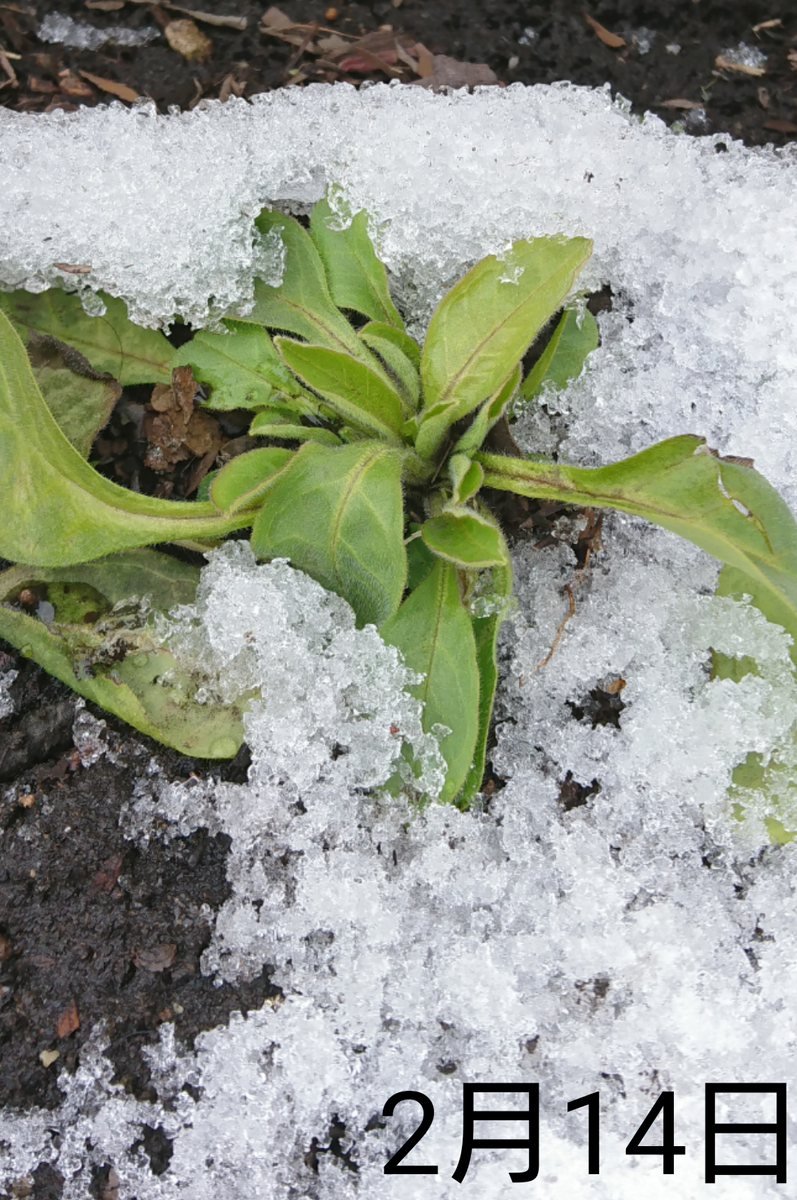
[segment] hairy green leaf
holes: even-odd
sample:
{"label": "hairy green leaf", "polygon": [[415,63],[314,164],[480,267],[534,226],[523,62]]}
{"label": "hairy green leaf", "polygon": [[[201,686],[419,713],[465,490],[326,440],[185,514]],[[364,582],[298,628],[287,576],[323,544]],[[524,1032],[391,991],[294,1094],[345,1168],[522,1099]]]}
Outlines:
{"label": "hairy green leaf", "polygon": [[778,622],[790,629],[797,620],[797,525],[787,505],[766,480],[752,468],[735,461],[716,457],[699,437],[686,435],[668,439],[612,466],[587,469],[484,454],[475,456],[485,469],[485,485],[527,496],[560,500],[573,504],[615,508],[641,516],[684,537],[749,576],[754,584],[753,593],[763,611],[779,612]]}
{"label": "hairy green leaf", "polygon": [[85,562],[120,550],[167,541],[218,536],[248,523],[240,518],[220,518],[212,504],[167,501],[139,495],[112,483],[93,470],[66,438],[50,412],[36,384],[25,349],[4,314],[0,313],[0,494],[3,498],[5,519],[0,530],[0,555],[11,560],[43,566],[63,566],[73,562]]}
{"label": "hairy green leaf", "polygon": [[322,261],[310,236],[294,218],[278,212],[265,210],[254,222],[264,236],[278,230],[286,249],[285,269],[281,285],[274,287],[259,279],[255,279],[255,303],[251,312],[240,320],[291,332],[314,344],[320,344],[340,352],[346,352],[373,366],[375,361],[331,298]]}
{"label": "hairy green leaf", "polygon": [[[169,651],[157,644],[142,617],[132,614],[136,602],[130,598],[148,596],[154,609],[160,610],[193,600],[200,571],[160,553],[144,550],[126,552],[100,562],[53,570],[20,565],[0,575],[0,636],[83,696],[125,720],[133,727],[187,755],[222,759],[235,754],[243,738],[242,714],[250,696],[230,705],[199,705],[192,699],[198,683],[176,663]],[[23,585],[40,591],[55,612],[47,623],[2,601],[14,600]],[[127,601],[123,613],[112,611],[112,605]]]}
{"label": "hairy green leaf", "polygon": [[[399,331],[381,323],[371,322],[358,332],[361,339],[381,358],[397,381],[407,404],[407,413],[414,413],[420,401],[420,377],[416,366],[393,336],[384,336],[383,331],[389,330],[391,335],[399,334]],[[400,334],[407,341],[411,341],[406,335]]]}
{"label": "hairy green leaf", "polygon": [[254,523],[251,547],[260,558],[289,557],[293,564],[348,601],[357,616],[358,624],[381,623],[397,610],[406,583],[407,565],[403,537],[403,510],[401,486],[401,453],[377,442],[365,441],[334,448],[306,442],[278,477]]}
{"label": "hairy green leaf", "polygon": [[239,408],[260,408],[299,394],[300,388],[278,355],[266,330],[261,327],[241,321],[225,320],[229,334],[215,334],[200,330],[173,354],[172,366],[191,365],[195,380],[212,388],[207,407],[221,411]]}
{"label": "hairy green leaf", "polygon": [[524,380],[520,390],[520,397],[527,400],[539,394],[546,383],[550,383],[557,389],[562,390],[571,379],[578,377],[589,353],[597,347],[599,339],[597,324],[588,309],[584,310],[579,328],[576,309],[566,309],[539,359]]}
{"label": "hairy green leaf", "polygon": [[32,294],[23,290],[0,294],[0,309],[15,322],[72,347],[85,357],[97,372],[110,374],[123,385],[155,382],[170,383],[173,348],[160,331],[140,327],[129,320],[124,301],[99,293],[107,308],[102,317],[91,317],[86,314],[77,295],[67,293],[57,287],[38,294]]}
{"label": "hairy green leaf", "polygon": [[440,516],[428,519],[422,526],[423,541],[434,554],[465,569],[474,570],[500,565],[505,562],[506,554],[501,535],[494,522],[467,509],[449,509]]}
{"label": "hairy green leaf", "polygon": [[259,507],[259,502],[274,481],[275,477],[287,464],[295,452],[285,448],[265,447],[256,449],[235,457],[216,473],[210,487],[210,499],[221,512],[227,515]]}
{"label": "hairy green leaf", "polygon": [[446,294],[431,318],[422,354],[421,371],[427,415],[422,423],[417,442],[418,453],[433,458],[452,423],[466,415],[503,386],[539,330],[562,303],[591,252],[592,242],[580,237],[567,240],[544,238],[515,242],[501,261],[492,254],[479,262]]}
{"label": "hairy green leaf", "polygon": [[387,323],[376,321],[370,321],[358,331],[358,335],[367,343],[370,337],[378,338],[382,341],[387,341],[400,350],[413,366],[420,380],[421,347],[412,337],[403,330]]}
{"label": "hairy green leaf", "polygon": [[340,445],[342,440],[332,431],[322,426],[297,424],[271,411],[259,413],[253,420],[249,432],[251,436],[257,436],[288,440],[313,441],[328,445]]}
{"label": "hairy green leaf", "polygon": [[310,234],[323,263],[332,300],[338,307],[354,310],[376,321],[382,321],[404,330],[403,322],[389,294],[384,264],[378,259],[367,231],[367,215],[364,211],[358,212],[346,229],[334,229],[337,218],[326,199],[321,199],[314,207],[311,215]]}
{"label": "hairy green leaf", "polygon": [[320,394],[331,408],[347,423],[372,436],[376,436],[397,445],[402,445],[401,430],[403,419],[401,400],[396,391],[377,373],[345,352],[340,352],[321,346],[305,344],[278,335],[275,339],[275,345],[289,367],[310,387]]}
{"label": "hairy green leaf", "polygon": [[464,504],[479,492],[483,482],[484,473],[480,464],[474,462],[465,454],[457,453],[451,455],[447,464],[448,472],[452,485],[452,503],[455,507]]}
{"label": "hairy green leaf", "polygon": [[422,583],[411,592],[396,614],[381,627],[380,632],[385,642],[400,648],[408,667],[424,676],[423,682],[409,690],[423,702],[423,729],[429,733],[439,724],[452,731],[439,742],[447,765],[447,775],[441,800],[454,801],[470,769],[478,736],[479,716],[479,677],[473,628],[469,616],[460,601],[456,569],[450,564],[438,559]]}

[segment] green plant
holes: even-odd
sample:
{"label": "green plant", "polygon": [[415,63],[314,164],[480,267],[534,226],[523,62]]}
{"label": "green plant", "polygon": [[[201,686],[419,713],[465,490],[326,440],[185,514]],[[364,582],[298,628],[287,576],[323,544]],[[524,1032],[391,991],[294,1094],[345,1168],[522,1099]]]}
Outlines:
{"label": "green plant", "polygon": [[[56,289],[40,296],[17,292],[0,299],[0,405],[0,485],[5,519],[0,530],[0,554],[19,564],[0,578],[0,635],[91,699],[168,744],[208,758],[229,755],[240,745],[242,706],[203,708],[146,621],[146,604],[161,611],[193,594],[198,572],[146,546],[172,541],[204,548],[235,530],[251,526],[251,546],[259,558],[284,557],[351,603],[360,626],[371,621],[423,678],[424,728],[440,724],[452,730],[440,745],[448,767],[443,799],[467,805],[481,786],[496,677],[495,641],[512,592],[511,566],[505,538],[482,490],[488,488],[580,505],[623,509],[678,532],[728,564],[723,590],[751,596],[767,617],[797,630],[797,526],[783,500],[745,460],[720,458],[696,435],[676,436],[609,467],[590,469],[492,452],[489,438],[516,400],[533,401],[548,380],[560,386],[579,372],[598,335],[592,316],[565,307],[549,342],[525,379],[520,365],[532,341],[568,299],[592,248],[587,238],[544,238],[515,242],[504,256],[482,259],[443,297],[432,318],[422,348],[406,332],[360,212],[346,229],[337,229],[329,203],[321,200],[312,213],[309,232],[290,216],[267,210],[256,221],[262,236],[283,241],[287,261],[279,287],[256,281],[254,310],[245,318],[227,319],[224,333],[199,332],[176,352],[162,334],[133,326],[120,302],[108,298],[105,318],[87,318],[76,298]],[[106,418],[115,383],[168,382],[175,367],[188,367],[209,392],[208,408],[252,410],[251,433],[265,441],[214,472],[205,499],[180,503],[134,494],[99,475],[86,461],[91,438]],[[42,344],[62,354],[69,345],[83,355],[82,381],[96,396],[75,409],[75,379],[61,375],[71,364],[40,364]],[[46,587],[49,609],[44,623],[18,601]],[[366,319],[356,328],[344,311]]]}

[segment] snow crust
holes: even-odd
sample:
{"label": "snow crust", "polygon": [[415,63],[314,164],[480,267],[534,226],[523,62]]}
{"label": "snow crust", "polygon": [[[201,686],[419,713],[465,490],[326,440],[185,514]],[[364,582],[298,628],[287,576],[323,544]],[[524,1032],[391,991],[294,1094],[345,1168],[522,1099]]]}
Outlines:
{"label": "snow crust", "polygon": [[[630,518],[608,518],[602,550],[583,576],[566,545],[516,555],[517,609],[503,632],[495,766],[508,785],[470,813],[381,797],[368,787],[389,765],[384,726],[347,717],[333,686],[357,662],[386,672],[379,722],[403,699],[401,669],[353,637],[348,612],[287,568],[275,567],[263,592],[276,637],[317,686],[290,692],[291,743],[268,696],[249,726],[256,759],[249,785],[169,784],[152,763],[123,814],[127,835],[145,842],[159,816],[172,837],[202,825],[231,835],[230,898],[218,915],[202,969],[234,982],[270,965],[285,999],[202,1036],[194,1054],[177,1044],[168,1024],[151,1058],[159,1103],[138,1102],[113,1083],[99,1028],[75,1076],[61,1075],[62,1109],[0,1118],[0,1181],[8,1188],[47,1158],[65,1175],[64,1200],[88,1195],[92,1164],[114,1163],[120,1199],[340,1200],[464,1195],[451,1176],[461,1150],[463,1081],[541,1084],[541,1196],[560,1198],[703,1197],[703,1084],[708,1081],[784,1081],[790,1084],[788,1138],[795,1139],[796,858],[793,846],[768,847],[762,807],[735,821],[727,794],[733,768],[751,752],[793,757],[797,708],[786,635],[746,606],[714,597],[717,565],[692,546]],[[305,210],[331,183],[342,215],[366,207],[397,299],[420,332],[441,293],[474,261],[520,237],[560,232],[595,238],[584,286],[612,285],[614,310],[599,316],[601,344],[577,382],[520,419],[518,434],[527,447],[593,466],[680,432],[702,432],[723,453],[747,454],[796,507],[794,323],[797,307],[794,153],[747,149],[721,136],[696,139],[634,117],[603,90],[519,86],[443,96],[394,87],[293,89],[164,118],[119,107],[0,119],[0,280],[39,290],[59,276],[52,262],[92,263],[88,284],[125,297],[137,317],[158,324],[175,312],[204,323],[251,299],[254,215],[265,202]],[[253,565],[229,551],[210,559],[196,613],[178,615],[176,637],[198,637],[239,674],[215,684],[246,687],[266,660],[240,653],[255,597]],[[669,1178],[656,1157],[626,1156],[626,1145],[662,1089],[674,1089],[676,1142],[687,1147]],[[416,1088],[434,1100],[435,1122],[410,1161],[439,1164],[438,1176],[384,1176],[383,1165],[419,1121],[411,1103],[380,1117],[391,1093]],[[506,1171],[525,1167],[523,1151],[476,1151],[464,1187],[485,1200],[517,1194]],[[601,1090],[602,1174],[587,1176],[585,1112],[566,1113],[567,1101]],[[749,1133],[721,1139],[720,1162],[773,1161],[773,1138]],[[589,692],[612,679],[625,681],[618,727],[589,721]],[[713,1184],[716,1197],[753,1200],[787,1193],[770,1178],[746,1176]],[[163,1128],[175,1148],[168,1170],[156,1178],[138,1141],[142,1124]],[[709,678],[709,647],[758,662],[739,684]],[[325,606],[324,637],[303,640],[277,614]],[[762,1108],[737,1096],[717,1120],[761,1119]],[[568,610],[565,583],[575,594],[575,612],[547,664],[540,667]],[[336,1120],[351,1168],[325,1149]],[[343,723],[350,753],[328,763]],[[584,803],[561,802],[568,772]]]}

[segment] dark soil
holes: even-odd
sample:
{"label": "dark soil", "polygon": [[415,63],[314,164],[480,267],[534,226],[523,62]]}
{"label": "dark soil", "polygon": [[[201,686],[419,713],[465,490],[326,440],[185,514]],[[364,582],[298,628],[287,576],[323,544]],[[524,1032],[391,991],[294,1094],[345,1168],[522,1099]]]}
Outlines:
{"label": "dark soil", "polygon": [[[226,1020],[231,1010],[259,1006],[273,991],[266,976],[238,989],[214,986],[200,974],[199,958],[210,936],[202,905],[216,911],[228,895],[225,840],[202,832],[165,842],[153,836],[146,851],[125,840],[118,819],[136,778],[154,755],[168,779],[206,778],[209,765],[170,753],[103,714],[122,766],[104,759],[84,769],[71,743],[75,696],[0,641],[0,671],[20,671],[12,690],[17,710],[0,727],[0,1105],[58,1105],[57,1071],[75,1069],[85,1037],[99,1020],[106,1020],[117,1077],[139,1096],[148,1095],[149,1078],[140,1047],[156,1040],[159,1023],[173,1020],[182,1042]],[[406,38],[400,43],[465,62],[485,63],[502,82],[546,83],[564,79],[594,87],[607,81],[640,111],[651,109],[667,121],[683,120],[694,133],[722,131],[751,145],[789,142],[797,131],[797,75],[787,55],[797,44],[797,16],[753,33],[752,26],[774,18],[765,3],[722,4],[713,0],[597,0],[588,11],[604,29],[625,39],[625,47],[609,48],[585,20],[580,0],[535,5],[513,0],[413,0],[332,6],[313,0],[283,0],[281,7],[297,23],[313,22],[356,38],[389,24]],[[213,47],[203,60],[187,61],[161,39],[138,49],[75,50],[40,42],[35,34],[43,17],[55,10],[96,26],[161,27],[181,14],[129,2],[108,13],[72,0],[52,5],[10,0],[0,8],[0,45],[16,81],[0,66],[0,103],[17,111],[42,112],[111,98],[92,83],[77,97],[81,70],[152,98],[161,110],[189,107],[201,97],[243,95],[316,80],[386,78],[384,70],[346,71],[257,30],[266,3],[185,4],[248,18],[245,32],[202,25]],[[112,477],[166,494],[185,495],[195,483],[197,460],[182,461],[172,472],[150,479],[143,464],[147,439],[117,411],[114,425],[104,432],[103,467]],[[765,76],[715,69],[716,55],[744,41],[769,55]],[[522,507],[502,514],[522,536],[544,545],[555,513]],[[576,719],[617,720],[622,706],[618,692],[586,700]],[[593,786],[562,780],[562,805],[584,804]],[[58,1174],[42,1167],[35,1195],[60,1196]],[[168,1154],[152,1130],[145,1148],[160,1171]],[[243,781],[247,766],[243,756],[213,774]],[[673,99],[705,106],[706,123],[697,124],[688,107],[664,107]],[[58,1050],[56,1064],[44,1066],[41,1053]],[[147,397],[129,395],[125,401],[143,408]],[[416,74],[399,62],[401,77],[410,82]]]}

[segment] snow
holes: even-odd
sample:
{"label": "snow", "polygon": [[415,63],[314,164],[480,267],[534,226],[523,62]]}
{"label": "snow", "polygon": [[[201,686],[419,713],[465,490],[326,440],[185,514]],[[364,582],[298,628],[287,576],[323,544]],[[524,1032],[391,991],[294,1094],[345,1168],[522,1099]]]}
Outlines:
{"label": "snow", "polygon": [[152,27],[143,29],[132,30],[122,26],[110,26],[100,28],[81,22],[76,22],[70,17],[56,12],[47,15],[40,24],[37,35],[41,41],[62,44],[71,48],[96,50],[109,43],[113,45],[130,47],[144,45],[160,36],[160,31]]}
{"label": "snow", "polygon": [[[46,1158],[65,1175],[64,1200],[86,1197],[93,1164],[114,1163],[120,1199],[340,1200],[458,1195],[463,1082],[540,1082],[542,1195],[592,1200],[704,1195],[704,1083],[783,1080],[790,1085],[788,1135],[794,1137],[797,860],[793,846],[769,847],[763,798],[750,795],[744,821],[734,820],[728,792],[733,770],[751,751],[795,765],[797,700],[786,635],[747,606],[715,597],[717,565],[694,547],[629,517],[609,516],[593,566],[582,577],[567,546],[516,554],[516,608],[502,635],[496,766],[508,785],[470,813],[378,794],[393,761],[383,725],[399,710],[408,732],[414,715],[399,665],[339,602],[281,564],[257,568],[241,548],[211,555],[195,610],[176,614],[169,635],[212,665],[213,687],[245,688],[292,659],[286,714],[266,694],[248,729],[256,758],[249,784],[169,783],[152,763],[122,816],[128,837],[177,836],[199,826],[230,835],[230,897],[218,914],[202,969],[233,982],[270,965],[285,998],[200,1037],[195,1053],[178,1045],[168,1024],[151,1056],[158,1102],[137,1101],[113,1083],[99,1028],[75,1076],[61,1075],[62,1108],[0,1117],[0,1181],[7,1189]],[[794,322],[797,305],[794,153],[671,132],[653,116],[640,121],[605,92],[560,85],[435,95],[418,88],[296,88],[165,117],[119,107],[0,119],[0,281],[39,290],[60,277],[53,262],[92,263],[86,286],[124,296],[138,318],[157,325],[176,313],[206,324],[251,301],[252,268],[265,254],[252,237],[252,217],[265,202],[305,212],[331,182],[341,215],[366,207],[395,295],[420,333],[439,296],[473,261],[519,237],[558,232],[595,238],[584,286],[612,285],[614,310],[599,316],[601,342],[578,381],[520,419],[517,435],[528,447],[594,466],[680,432],[701,432],[723,453],[747,455],[797,507]],[[412,1088],[434,1100],[435,1122],[409,1161],[439,1164],[438,1176],[384,1176],[382,1167],[419,1120],[411,1103],[381,1118],[388,1096]],[[675,1091],[675,1176],[663,1176],[658,1157],[627,1156],[625,1147],[660,1092]],[[483,1200],[515,1195],[507,1172],[525,1167],[523,1151],[477,1150],[464,1184]],[[619,676],[624,682],[619,727],[575,719],[593,688]],[[601,1176],[586,1172],[586,1112],[567,1113],[567,1101],[601,1091]],[[717,1139],[721,1163],[774,1160],[773,1137],[744,1133]],[[751,1200],[786,1194],[771,1176],[718,1177],[715,1196]],[[163,1128],[175,1148],[168,1170],[156,1178],[137,1142],[142,1124]],[[739,684],[709,677],[709,647],[758,662]],[[311,1142],[326,1148],[334,1120],[356,1172],[327,1152],[308,1166]],[[719,1121],[772,1110],[772,1097],[733,1100]],[[591,793],[575,808],[558,802],[567,775]],[[242,638],[254,617],[279,635],[254,647]],[[567,612],[566,583],[576,607],[549,662],[540,667]]]}

